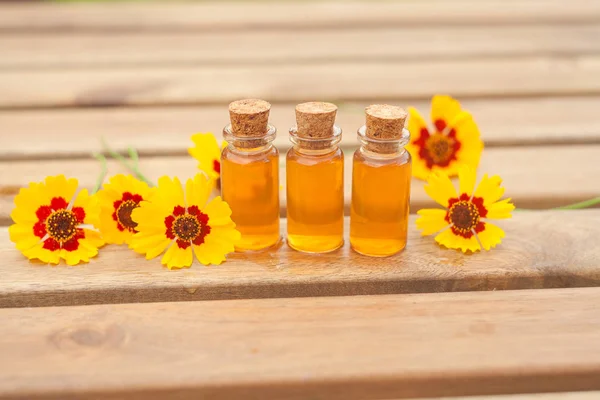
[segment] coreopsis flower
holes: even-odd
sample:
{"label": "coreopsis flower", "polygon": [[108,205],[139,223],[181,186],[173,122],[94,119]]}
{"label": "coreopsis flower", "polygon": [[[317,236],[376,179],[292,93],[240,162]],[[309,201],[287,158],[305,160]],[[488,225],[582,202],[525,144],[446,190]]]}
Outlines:
{"label": "coreopsis flower", "polygon": [[131,215],[138,231],[133,237],[130,246],[136,252],[145,254],[147,259],[154,258],[166,251],[160,261],[170,269],[191,266],[194,256],[204,265],[213,264],[218,265],[225,260],[226,254],[234,251],[234,244],[241,238],[231,218],[231,208],[219,196],[208,201],[212,188],[211,182],[204,174],[198,174],[192,179],[187,179],[185,193],[178,178],[162,177],[158,182],[158,187],[151,201],[142,201],[139,208],[134,209]]}
{"label": "coreopsis flower", "polygon": [[433,129],[429,129],[427,123],[417,110],[412,107],[408,108],[409,114],[408,129],[411,135],[411,140],[406,147],[413,159],[412,175],[425,181],[431,172],[442,172],[451,177],[456,176],[460,165],[467,165],[476,170],[479,163],[483,147],[478,127],[470,113],[462,109],[458,101],[449,96],[437,95],[432,98],[431,120],[433,124]]}
{"label": "coreopsis flower", "polygon": [[504,231],[499,227],[488,222],[491,219],[503,219],[511,217],[511,213],[515,208],[510,199],[500,200],[505,190],[501,186],[501,178],[497,176],[489,177],[485,175],[476,188],[476,171],[467,166],[461,166],[458,172],[459,178],[459,193],[455,188],[448,176],[443,173],[437,172],[431,174],[425,187],[427,194],[445,209],[423,209],[418,211],[419,217],[416,222],[417,227],[422,231],[422,235],[431,235],[437,233],[435,240],[439,244],[449,248],[475,252],[482,248],[489,250],[499,244],[504,236]]}
{"label": "coreopsis flower", "polygon": [[144,200],[150,200],[154,189],[149,187],[148,184],[137,179],[130,175],[124,175],[120,174],[112,177],[109,182],[96,194],[100,204],[100,212],[98,224],[97,226],[106,242],[115,244],[130,243],[133,234],[137,232],[136,228],[137,224],[132,220],[131,215],[132,211],[139,206],[140,202]]}
{"label": "coreopsis flower", "polygon": [[[198,161],[198,168],[202,171],[207,174],[207,176],[218,183],[220,177],[221,163],[220,165],[221,155],[221,149],[216,139],[212,133],[197,133],[190,138],[193,140],[195,146],[188,149],[189,154]],[[225,141],[222,145],[226,145]]]}
{"label": "coreopsis flower", "polygon": [[75,265],[81,262],[87,262],[98,253],[98,249],[105,243],[98,232],[90,229],[83,228],[81,224],[95,224],[100,210],[95,199],[89,195],[85,188],[76,194],[79,182],[75,179],[66,179],[64,175],[46,177],[45,181],[40,183],[30,183],[29,187],[22,188],[14,200],[16,206],[11,214],[14,224],[9,227],[10,240],[15,243],[17,248],[29,259],[37,259],[45,263],[58,264],[62,258],[69,265]]}

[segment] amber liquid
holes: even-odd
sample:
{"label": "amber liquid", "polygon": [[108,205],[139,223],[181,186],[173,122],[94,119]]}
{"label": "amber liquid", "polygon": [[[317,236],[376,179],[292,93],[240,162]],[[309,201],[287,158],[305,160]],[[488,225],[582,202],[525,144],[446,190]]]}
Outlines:
{"label": "amber liquid", "polygon": [[236,251],[248,251],[265,249],[277,245],[280,240],[279,218],[280,214],[279,201],[279,155],[276,147],[270,147],[260,152],[253,152],[242,150],[231,150],[227,148],[222,152],[221,171],[221,184],[222,196],[232,209],[232,220],[236,223],[236,227],[241,233],[241,238],[236,247]]}
{"label": "amber liquid", "polygon": [[353,249],[362,254],[372,256],[389,256],[400,252],[406,245],[408,224],[411,176],[411,166],[410,155],[406,151],[402,154],[392,158],[367,157],[360,148],[354,153],[350,231],[350,242]]}
{"label": "amber liquid", "polygon": [[292,148],[287,155],[287,240],[290,247],[303,252],[316,253],[328,252],[337,249],[343,245],[344,197],[343,172],[344,164],[342,151],[338,148],[325,153],[316,153]]}

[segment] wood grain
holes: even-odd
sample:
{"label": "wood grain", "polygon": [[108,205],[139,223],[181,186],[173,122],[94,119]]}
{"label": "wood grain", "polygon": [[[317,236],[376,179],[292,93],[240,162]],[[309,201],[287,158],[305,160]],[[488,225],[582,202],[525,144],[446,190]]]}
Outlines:
{"label": "wood grain", "polygon": [[170,398],[185,399],[209,398],[214,399],[364,399],[403,398],[448,395],[476,395],[591,390],[600,390],[600,318],[597,305],[600,301],[600,288],[576,289],[318,298],[139,304],[0,310],[0,351],[3,355],[0,365],[0,399],[113,399],[150,400]]}
{"label": "wood grain", "polygon": [[110,68],[133,65],[139,67],[150,65],[207,64],[225,65],[232,64],[309,63],[363,59],[387,61],[392,60],[408,61],[425,59],[431,62],[441,59],[452,59],[470,57],[483,58],[505,56],[515,57],[540,55],[573,56],[600,52],[600,26],[596,24],[566,25],[551,25],[502,27],[491,26],[360,28],[349,26],[344,29],[262,31],[237,31],[189,33],[173,32],[143,32],[110,34],[85,32],[73,34],[51,33],[0,36],[0,69],[93,67],[98,68]]}
{"label": "wood grain", "polygon": [[111,33],[122,31],[174,30],[178,31],[191,30],[214,31],[272,29],[313,29],[318,27],[332,29],[351,26],[367,27],[386,26],[418,26],[429,25],[438,26],[544,24],[550,23],[567,24],[593,23],[600,19],[600,5],[592,0],[572,0],[567,8],[561,0],[528,0],[513,2],[508,6],[501,0],[472,1],[460,0],[449,3],[443,0],[430,0],[415,2],[377,2],[375,6],[370,2],[282,2],[272,3],[268,2],[196,3],[190,2],[182,4],[141,3],[121,4],[116,8],[111,3],[87,4],[3,4],[0,14],[0,29],[7,32],[61,31],[71,33],[75,31],[106,31]]}
{"label": "wood grain", "polygon": [[[544,209],[568,204],[592,198],[599,195],[598,187],[591,183],[600,181],[600,163],[595,161],[600,153],[600,144],[587,146],[554,146],[538,147],[534,151],[529,147],[503,148],[492,148],[485,150],[479,169],[480,175],[487,173],[502,177],[507,196],[512,198],[518,208]],[[64,159],[56,160],[42,160],[4,161],[0,162],[0,224],[7,224],[13,207],[12,202],[20,187],[26,186],[30,182],[43,181],[46,176],[62,174],[78,179],[81,187],[93,189],[100,173],[100,164],[97,160],[90,158],[75,160]],[[157,182],[162,175],[177,176],[184,180],[197,174],[197,162],[191,156],[176,156],[174,157],[146,157],[140,161],[140,168],[152,182]],[[413,212],[422,208],[436,206],[425,192],[423,181],[412,179],[411,208]],[[349,214],[351,193],[352,153],[345,153],[345,192],[346,214]],[[108,163],[108,177],[118,173],[129,173],[126,169],[114,160]],[[280,196],[281,212],[284,217],[286,204],[285,189],[285,181],[283,177],[280,181],[282,188]],[[283,170],[285,165],[282,155],[280,176],[285,177]]]}
{"label": "wood grain", "polygon": [[353,101],[375,101],[429,99],[433,93],[450,93],[459,98],[522,96],[531,97],[559,95],[587,95],[598,94],[600,90],[600,55],[584,55],[573,58],[537,56],[519,58],[471,59],[412,62],[392,61],[384,63],[373,60],[303,64],[260,65],[190,66],[123,67],[116,69],[76,69],[6,70],[0,72],[0,108],[107,106],[145,106],[226,103],[237,98],[254,97],[263,98],[273,102],[301,102],[307,99],[320,99],[335,102]]}
{"label": "wood grain", "polygon": [[586,391],[582,392],[572,392],[550,393],[537,393],[509,395],[472,396],[464,397],[441,397],[422,399],[423,400],[594,400],[600,398],[600,392],[596,391]]}
{"label": "wood grain", "polygon": [[51,267],[27,261],[9,241],[6,228],[0,229],[0,272],[3,282],[0,286],[0,307],[31,307],[63,305],[256,298],[326,296],[371,294],[580,287],[600,285],[600,248],[596,244],[600,229],[600,210],[572,211],[519,212],[511,220],[497,222],[507,233],[501,246],[492,251],[466,256],[460,252],[441,248],[429,237],[421,237],[415,227],[414,216],[410,219],[408,247],[401,254],[388,258],[371,258],[355,254],[347,245],[338,252],[320,255],[308,255],[291,250],[286,245],[274,252],[254,254],[231,254],[227,262],[217,267],[204,267],[198,264],[189,269],[170,271],[161,266],[159,259],[148,261],[123,246],[106,246],[89,265]]}
{"label": "wood grain", "polygon": [[[220,139],[222,129],[229,119],[225,105],[213,106],[146,108],[116,108],[94,109],[0,111],[0,132],[2,143],[0,147],[0,160],[89,157],[91,153],[101,151],[100,138],[104,137],[113,148],[122,151],[133,145],[143,155],[187,155],[191,134],[199,131],[212,132]],[[482,137],[488,147],[554,144],[600,143],[600,121],[597,114],[600,107],[600,97],[552,97],[532,99],[467,99],[461,102],[465,108],[473,113],[480,128]],[[357,146],[356,131],[364,122],[364,109],[368,102],[339,104],[337,122],[344,130],[342,146],[353,149]],[[294,103],[274,104],[271,113],[271,122],[280,129],[275,144],[281,151],[290,147],[287,129],[295,123]],[[429,101],[406,102],[398,100],[390,103],[405,106],[411,103],[427,118],[430,106]]]}

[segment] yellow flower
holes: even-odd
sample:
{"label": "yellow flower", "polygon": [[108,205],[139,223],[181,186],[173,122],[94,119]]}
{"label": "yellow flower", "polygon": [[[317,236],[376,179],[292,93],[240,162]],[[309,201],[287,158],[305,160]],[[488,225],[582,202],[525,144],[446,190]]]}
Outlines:
{"label": "yellow flower", "polygon": [[61,258],[65,260],[68,265],[75,265],[81,262],[88,262],[90,258],[98,255],[98,250],[104,243],[99,233],[93,230],[82,228],[81,224],[94,224],[98,218],[99,208],[94,198],[89,195],[86,189],[82,190],[76,195],[78,184],[76,179],[66,179],[64,175],[48,176],[43,183],[30,183],[29,187],[22,188],[14,200],[16,208],[11,212],[11,217],[15,223],[9,227],[10,240],[15,243],[17,248],[29,259],[37,259],[45,263],[58,264]]}
{"label": "yellow flower", "polygon": [[[207,174],[208,177],[216,181],[218,181],[220,177],[220,172],[221,166],[220,162],[221,158],[221,149],[218,144],[216,139],[212,133],[199,133],[192,136],[191,138],[195,145],[196,146],[188,149],[189,154],[199,162],[198,167],[200,170]],[[226,145],[225,141],[222,145]]]}
{"label": "yellow flower", "polygon": [[193,261],[193,252],[203,265],[213,264],[218,265],[225,260],[225,255],[234,251],[234,244],[240,239],[240,235],[231,219],[231,210],[228,204],[217,197],[208,202],[212,189],[212,184],[204,174],[198,174],[192,179],[186,181],[185,194],[180,182],[177,178],[162,177],[159,181],[157,190],[151,201],[140,202],[140,207],[133,210],[132,218],[137,224],[138,233],[133,236],[130,247],[137,252],[145,254],[147,259],[155,258],[166,250],[161,262],[170,269],[175,268],[190,267]]}
{"label": "yellow flower", "polygon": [[459,166],[464,164],[477,169],[483,148],[483,143],[480,138],[480,132],[472,116],[468,111],[462,110],[459,102],[451,97],[443,95],[436,95],[432,99],[431,119],[435,128],[433,132],[429,130],[425,121],[416,109],[409,107],[409,114],[408,129],[411,135],[410,143],[406,147],[413,159],[413,176],[426,180],[431,172],[442,172],[451,177],[457,175]]}
{"label": "yellow flower", "polygon": [[99,201],[101,209],[97,227],[106,241],[115,244],[129,243],[133,235],[136,231],[136,224],[131,218],[131,213],[135,208],[139,207],[139,203],[144,200],[150,200],[154,190],[149,187],[146,183],[136,179],[132,176],[119,174],[111,178],[108,184],[104,185],[102,189],[96,195]]}
{"label": "yellow flower", "polygon": [[486,173],[475,190],[476,176],[476,171],[467,166],[461,166],[458,171],[459,179],[459,194],[448,177],[442,173],[432,173],[425,188],[428,195],[446,209],[423,209],[418,211],[419,217],[416,222],[417,227],[421,230],[423,236],[437,234],[435,241],[443,246],[454,249],[460,249],[464,252],[470,251],[474,252],[482,248],[489,250],[499,244],[504,236],[503,230],[487,221],[489,219],[503,219],[511,217],[511,211],[515,208],[510,199],[500,200],[504,192],[504,188],[500,187],[502,179],[498,176],[493,176],[489,179]]}

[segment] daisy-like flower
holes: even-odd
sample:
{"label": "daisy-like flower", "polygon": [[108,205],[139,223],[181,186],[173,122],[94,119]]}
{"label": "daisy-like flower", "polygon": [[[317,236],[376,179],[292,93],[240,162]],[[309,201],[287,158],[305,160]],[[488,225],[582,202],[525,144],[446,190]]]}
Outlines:
{"label": "daisy-like flower", "polygon": [[58,264],[61,258],[69,265],[75,265],[81,262],[88,262],[90,258],[98,255],[98,249],[105,243],[98,232],[81,227],[82,224],[95,224],[99,212],[99,208],[94,198],[89,195],[86,189],[82,190],[76,195],[78,184],[77,179],[66,179],[64,175],[48,176],[43,183],[32,183],[26,188],[22,188],[14,200],[16,206],[11,214],[14,224],[9,227],[10,240],[15,243],[17,248],[29,259],[37,259],[45,263]]}
{"label": "daisy-like flower", "polygon": [[155,258],[166,250],[161,262],[170,269],[191,266],[194,253],[199,261],[205,265],[213,264],[218,265],[225,261],[225,255],[234,251],[234,245],[241,237],[231,218],[231,210],[228,204],[217,197],[208,202],[212,189],[211,181],[204,174],[198,174],[192,179],[186,181],[185,194],[180,181],[176,178],[162,177],[158,182],[157,190],[151,201],[142,201],[139,208],[133,209],[132,218],[137,225],[137,231],[129,246],[136,252],[145,254],[147,259]]}
{"label": "daisy-like flower", "polygon": [[408,108],[409,114],[408,129],[411,134],[411,141],[406,147],[413,159],[412,175],[425,181],[431,172],[443,172],[450,177],[457,176],[459,165],[468,165],[474,169],[478,166],[483,148],[483,143],[480,138],[480,132],[472,116],[468,111],[462,110],[459,102],[451,97],[443,95],[437,95],[432,98],[431,120],[434,126],[434,130],[429,130],[426,121],[413,106]]}
{"label": "daisy-like flower", "polygon": [[139,203],[144,200],[150,200],[153,190],[148,184],[137,179],[130,175],[124,175],[120,174],[112,177],[109,182],[96,195],[99,201],[101,209],[97,227],[106,241],[115,244],[129,243],[136,230],[137,224],[132,220],[131,215],[132,211],[139,206]]}
{"label": "daisy-like flower", "polygon": [[447,175],[440,173],[432,173],[425,188],[428,195],[446,209],[423,209],[418,211],[419,217],[416,222],[417,227],[422,231],[422,236],[437,234],[434,241],[448,248],[474,252],[482,248],[489,250],[499,244],[504,236],[504,230],[488,222],[489,219],[505,219],[511,217],[511,213],[515,208],[510,199],[500,200],[504,192],[504,188],[500,187],[502,179],[498,176],[487,177],[487,173],[475,189],[476,171],[467,166],[461,166],[458,173],[460,182],[458,194]]}
{"label": "daisy-like flower", "polygon": [[[198,167],[200,170],[207,174],[207,176],[218,183],[220,176],[220,170],[221,166],[220,162],[221,158],[221,149],[215,137],[212,133],[197,133],[190,138],[193,140],[195,146],[188,149],[189,154],[199,162]],[[227,145],[224,141],[223,146]]]}

